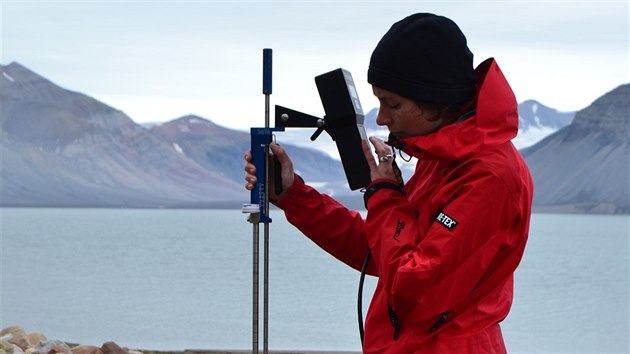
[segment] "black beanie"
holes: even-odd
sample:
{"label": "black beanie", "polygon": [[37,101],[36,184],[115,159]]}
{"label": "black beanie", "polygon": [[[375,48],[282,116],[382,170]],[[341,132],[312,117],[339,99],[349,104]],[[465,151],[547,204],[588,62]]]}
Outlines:
{"label": "black beanie", "polygon": [[368,74],[368,82],[373,85],[419,102],[436,103],[461,103],[471,100],[476,93],[473,64],[473,53],[468,49],[465,36],[454,22],[448,18],[427,13],[419,13],[407,17],[393,25],[380,41],[371,56]]}

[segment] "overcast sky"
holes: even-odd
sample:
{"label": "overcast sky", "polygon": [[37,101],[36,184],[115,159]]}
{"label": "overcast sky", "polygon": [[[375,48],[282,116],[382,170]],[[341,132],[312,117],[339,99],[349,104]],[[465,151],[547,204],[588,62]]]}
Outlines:
{"label": "overcast sky", "polygon": [[137,122],[167,121],[188,114],[196,114],[225,126],[239,129],[264,125],[264,97],[262,93],[262,48],[273,48],[273,91],[271,102],[315,115],[324,115],[314,81],[314,76],[342,67],[352,72],[365,111],[378,106],[365,79],[371,50],[393,23],[415,12],[432,12],[452,18],[465,33],[477,64],[489,57],[495,57],[515,92],[518,102],[532,98],[561,111],[581,110],[603,94],[630,80],[628,68],[629,34],[628,24],[629,8],[627,0],[607,1],[243,1],[19,1],[1,0],[2,65],[18,62],[62,87],[87,94],[123,111]]}

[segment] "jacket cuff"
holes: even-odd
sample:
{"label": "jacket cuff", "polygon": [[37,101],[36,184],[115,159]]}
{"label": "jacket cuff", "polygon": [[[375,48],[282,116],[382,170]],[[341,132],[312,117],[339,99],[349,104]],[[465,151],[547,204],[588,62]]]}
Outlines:
{"label": "jacket cuff", "polygon": [[270,202],[281,209],[286,205],[290,204],[293,197],[296,193],[296,191],[299,196],[300,191],[305,191],[306,185],[302,177],[297,174],[294,174],[294,181],[292,185],[279,200],[270,199]]}
{"label": "jacket cuff", "polygon": [[406,194],[402,186],[394,181],[387,179],[379,179],[374,181],[368,186],[363,196],[364,200],[365,208],[368,209],[368,199],[378,191],[382,189],[389,189],[397,191],[404,195]]}

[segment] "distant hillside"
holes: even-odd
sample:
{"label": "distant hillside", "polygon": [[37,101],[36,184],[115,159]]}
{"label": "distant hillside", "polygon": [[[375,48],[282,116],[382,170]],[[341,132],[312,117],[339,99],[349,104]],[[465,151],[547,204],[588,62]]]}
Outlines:
{"label": "distant hillside", "polygon": [[[0,206],[58,206],[125,207],[187,207],[238,206],[250,198],[243,186],[243,152],[250,147],[249,134],[219,126],[201,117],[188,116],[145,128],[135,123],[122,112],[83,94],[62,88],[17,63],[0,66]],[[519,105],[521,137],[533,132],[543,132],[550,135],[522,152],[530,167],[535,183],[534,210],[566,213],[629,213],[629,118],[630,85],[622,85],[575,114],[558,112],[535,101],[527,101]],[[336,155],[335,143],[324,133],[315,143],[308,140],[314,129],[288,129],[276,134],[276,140],[289,151],[297,171],[304,179],[324,192],[340,197],[347,205],[360,206],[361,193],[349,191],[340,161],[330,157]],[[387,138],[387,129],[375,124],[377,109],[366,113],[365,126],[369,134]],[[398,160],[405,178],[412,175],[415,164]]]}
{"label": "distant hillside", "polygon": [[630,113],[630,83],[619,87],[599,98],[588,107],[578,112],[570,125],[549,136],[534,146],[522,151],[534,178],[535,184],[535,194],[534,205],[541,211],[597,213],[630,213],[629,199],[630,179],[628,170],[630,158],[629,147],[630,135],[629,131]]}
{"label": "distant hillside", "polygon": [[570,124],[575,116],[575,112],[560,112],[544,105],[534,100],[528,100],[518,104],[519,122],[519,131],[517,137],[512,140],[517,148],[522,149],[533,145],[549,135]]}
{"label": "distant hillside", "polygon": [[83,94],[61,88],[17,63],[1,66],[0,87],[0,151],[2,155],[0,199],[3,206],[97,206],[120,207],[162,207],[202,205],[219,201],[245,199],[241,185],[219,174],[207,170],[176,152],[171,144],[153,135],[119,111]]}
{"label": "distant hillside", "polygon": [[[186,207],[237,206],[249,200],[249,193],[243,189],[243,152],[250,147],[249,134],[219,126],[201,117],[189,116],[148,128],[138,125],[123,113],[83,94],[62,88],[17,63],[0,66],[0,152],[3,158],[1,168],[0,202],[2,206],[83,206],[106,207]],[[340,162],[318,151],[283,144],[291,154],[297,171],[330,194],[341,195],[349,192]]]}
{"label": "distant hillside", "polygon": [[[214,171],[241,184],[244,184],[243,159],[243,153],[250,148],[250,134],[219,126],[201,117],[190,115],[162,124],[153,126],[150,131],[155,135],[172,143],[176,150],[181,154],[194,161],[207,170]],[[349,192],[342,167],[340,162],[317,150],[300,147],[284,143],[281,137],[285,132],[277,132],[277,141],[289,152],[296,171],[313,185],[317,185],[321,190],[334,195],[345,194]]]}

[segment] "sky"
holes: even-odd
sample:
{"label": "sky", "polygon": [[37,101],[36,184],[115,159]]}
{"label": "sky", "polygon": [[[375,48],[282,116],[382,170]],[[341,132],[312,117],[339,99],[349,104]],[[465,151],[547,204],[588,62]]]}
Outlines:
{"label": "sky", "polygon": [[511,84],[519,103],[531,98],[560,111],[576,111],[586,107],[600,96],[622,84],[629,83],[629,0],[605,1],[337,1],[214,1],[208,0],[186,1],[57,1],[1,0],[1,65],[17,62],[62,87],[89,95],[125,113],[137,123],[163,122],[193,113],[223,126],[238,129],[264,126],[264,96],[262,92],[262,52],[265,47],[273,50],[273,91],[270,102],[314,115],[324,116],[314,80],[316,76],[341,67],[351,72],[365,112],[379,106],[366,79],[371,51],[393,23],[415,12],[431,12],[449,17],[458,24],[467,37],[476,65],[493,56]]}

